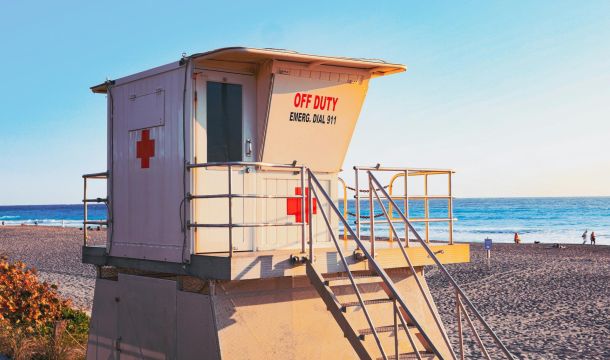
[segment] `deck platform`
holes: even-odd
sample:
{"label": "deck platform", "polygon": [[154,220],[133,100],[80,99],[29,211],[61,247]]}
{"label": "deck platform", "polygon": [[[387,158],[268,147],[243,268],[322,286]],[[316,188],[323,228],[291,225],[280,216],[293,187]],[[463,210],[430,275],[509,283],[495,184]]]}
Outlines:
{"label": "deck platform", "polygon": [[[162,273],[196,276],[202,279],[229,280],[239,280],[296,276],[305,276],[305,266],[301,264],[291,264],[290,255],[302,255],[299,250],[279,250],[269,251],[235,252],[231,258],[227,253],[197,254],[191,255],[190,263],[173,263],[149,260],[107,256],[105,247],[86,246],[82,248],[83,262],[100,266],[110,266]],[[469,244],[461,243],[448,244],[444,243],[431,243],[430,247],[443,264],[458,263],[470,262],[470,253]],[[396,242],[378,241],[376,245],[375,259],[386,269],[397,268],[404,268],[408,266]],[[339,254],[334,247],[315,248],[314,255],[317,267],[321,273],[335,273],[344,271]],[[405,249],[414,266],[434,265],[433,261],[419,244],[412,243],[410,247]],[[355,259],[352,254],[356,246],[353,241],[344,241],[344,253],[352,271],[369,269],[368,261]]]}

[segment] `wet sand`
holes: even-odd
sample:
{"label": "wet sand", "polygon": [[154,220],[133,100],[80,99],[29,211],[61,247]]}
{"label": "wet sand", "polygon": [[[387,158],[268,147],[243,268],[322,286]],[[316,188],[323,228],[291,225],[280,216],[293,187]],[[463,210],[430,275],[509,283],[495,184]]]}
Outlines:
{"label": "wet sand", "polygon": [[[449,270],[496,332],[517,357],[525,359],[610,359],[610,246],[566,245],[565,249],[551,248],[551,244],[494,244],[489,267],[481,244],[473,244],[471,248],[471,263],[448,266]],[[42,279],[58,284],[61,294],[72,299],[76,306],[89,311],[92,302],[95,274],[94,266],[81,264],[82,230],[71,228],[26,226],[28,227],[0,227],[0,252],[37,268]],[[444,321],[455,344],[455,311],[454,294],[436,268],[431,267],[426,269],[426,276]],[[104,243],[105,231],[91,231],[91,241],[100,244]],[[466,341],[467,353],[474,358],[479,358],[474,341]]]}

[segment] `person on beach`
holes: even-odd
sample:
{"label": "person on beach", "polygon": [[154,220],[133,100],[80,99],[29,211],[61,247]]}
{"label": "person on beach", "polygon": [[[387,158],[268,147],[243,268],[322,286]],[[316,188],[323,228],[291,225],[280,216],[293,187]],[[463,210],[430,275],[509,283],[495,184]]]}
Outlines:
{"label": "person on beach", "polygon": [[582,233],[583,244],[586,244],[588,230],[587,228],[583,234]]}
{"label": "person on beach", "polygon": [[519,244],[521,240],[520,239],[519,235],[516,231],[514,234],[514,242],[515,244]]}
{"label": "person on beach", "polygon": [[595,245],[595,241],[596,239],[595,234],[592,230],[590,237],[590,241],[592,245]]}

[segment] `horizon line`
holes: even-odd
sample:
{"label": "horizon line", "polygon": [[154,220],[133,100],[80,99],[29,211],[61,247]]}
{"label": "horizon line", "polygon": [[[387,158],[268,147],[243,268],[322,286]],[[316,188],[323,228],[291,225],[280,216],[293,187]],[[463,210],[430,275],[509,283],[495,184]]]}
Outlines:
{"label": "horizon line", "polygon": [[[560,195],[556,196],[467,196],[463,197],[459,196],[454,196],[453,199],[554,199],[577,198],[610,198],[610,195]],[[84,205],[81,203],[44,203],[42,204],[0,204],[0,207],[23,206],[63,206]],[[363,196],[360,200],[366,200]],[[345,200],[339,197],[338,200]],[[352,197],[347,200],[354,200]],[[99,205],[104,204],[102,203],[98,203]],[[95,205],[94,203],[89,205]]]}

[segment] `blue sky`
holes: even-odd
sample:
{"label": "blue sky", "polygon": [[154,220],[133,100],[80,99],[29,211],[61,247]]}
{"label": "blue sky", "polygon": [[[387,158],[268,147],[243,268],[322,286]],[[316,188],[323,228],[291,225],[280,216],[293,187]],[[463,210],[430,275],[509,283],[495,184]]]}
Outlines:
{"label": "blue sky", "polygon": [[453,168],[457,171],[455,189],[457,196],[543,196],[610,195],[610,2],[604,1],[500,1],[350,2],[228,2],[209,5],[204,2],[107,1],[101,2],[63,2],[3,1],[0,12],[0,74],[2,78],[0,124],[0,204],[78,203],[81,197],[81,173],[105,170],[105,96],[91,94],[88,87],[109,78],[115,78],[179,59],[182,52],[191,53],[233,45],[286,48],[308,53],[377,58],[407,64],[410,69],[404,74],[373,80],[344,168],[348,169],[354,164],[374,164]]}

